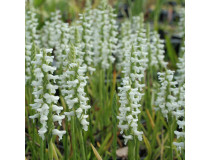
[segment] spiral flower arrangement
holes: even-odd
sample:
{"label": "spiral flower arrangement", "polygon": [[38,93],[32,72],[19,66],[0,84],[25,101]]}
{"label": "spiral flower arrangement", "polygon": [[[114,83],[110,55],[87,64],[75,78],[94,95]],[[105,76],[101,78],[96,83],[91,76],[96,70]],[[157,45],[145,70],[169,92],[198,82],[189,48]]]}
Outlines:
{"label": "spiral flower arrangement", "polygon": [[[47,14],[42,10],[38,10],[30,6],[26,11],[25,44],[25,60],[26,126],[26,149],[29,159],[54,159],[75,160],[80,159],[84,160],[97,158],[112,159],[122,158],[120,154],[120,148],[128,151],[123,157],[133,160],[142,159],[184,159],[185,133],[185,53],[183,41],[179,51],[170,53],[173,49],[168,37],[164,40],[156,29],[156,24],[149,23],[150,17],[142,13],[135,14],[131,12],[125,13],[120,10],[120,6],[116,9],[109,5],[107,0],[102,0],[98,7],[92,5],[93,1],[86,1],[85,7],[81,14],[71,14],[73,6],[68,12],[56,10]],[[180,35],[184,41],[184,18],[182,9],[178,26],[176,22]],[[117,12],[127,16],[120,19]],[[70,1],[71,6],[75,4]]]}

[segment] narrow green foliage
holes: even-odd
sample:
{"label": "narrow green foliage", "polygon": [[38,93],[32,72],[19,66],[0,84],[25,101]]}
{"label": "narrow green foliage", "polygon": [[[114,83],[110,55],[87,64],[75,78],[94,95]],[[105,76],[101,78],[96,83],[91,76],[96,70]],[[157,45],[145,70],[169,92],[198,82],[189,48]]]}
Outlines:
{"label": "narrow green foliage", "polygon": [[166,48],[168,52],[167,51],[168,55],[168,56],[172,64],[172,67],[175,68],[176,68],[177,58],[176,52],[175,51],[171,43],[171,41],[169,37],[167,35],[165,38],[166,46]]}
{"label": "narrow green foliage", "polygon": [[73,117],[72,116],[71,123],[71,127],[72,141],[73,155],[73,160],[77,160],[77,148],[76,145],[77,147],[76,142],[76,135],[75,130],[76,124],[75,119],[77,118]]}
{"label": "narrow green foliage", "polygon": [[113,101],[112,106],[112,121],[113,125],[112,123],[113,127],[113,141],[112,150],[112,154],[113,160],[116,160],[116,156],[117,142],[117,100],[116,93],[114,93]]}
{"label": "narrow green foliage", "polygon": [[128,159],[133,160],[135,160],[135,139],[131,140],[129,140],[128,143]]}
{"label": "narrow green foliage", "polygon": [[86,160],[86,158],[85,149],[83,136],[81,124],[80,126],[79,124],[78,129],[79,134],[80,146],[81,147],[80,150],[81,148],[82,160]]}

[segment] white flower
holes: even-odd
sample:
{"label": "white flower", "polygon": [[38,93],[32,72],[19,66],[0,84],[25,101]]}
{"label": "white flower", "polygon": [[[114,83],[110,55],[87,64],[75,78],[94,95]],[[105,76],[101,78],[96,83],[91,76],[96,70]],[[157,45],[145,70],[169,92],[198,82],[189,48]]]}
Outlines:
{"label": "white flower", "polygon": [[57,85],[53,85],[49,83],[50,84],[46,84],[48,85],[45,87],[51,91],[51,93],[55,94],[56,93],[56,89],[58,89],[58,86]]}
{"label": "white flower", "polygon": [[53,49],[46,49],[47,54],[48,53],[52,53]]}
{"label": "white flower", "polygon": [[64,114],[68,117],[68,121],[72,120],[71,119],[71,117],[75,115],[74,112],[75,111],[70,111],[72,112],[64,112]]}
{"label": "white flower", "polygon": [[53,129],[52,132],[53,135],[58,135],[59,136],[59,140],[61,140],[63,135],[66,134],[66,131],[60,131],[56,129]]}
{"label": "white flower", "polygon": [[54,96],[47,93],[46,94],[45,92],[44,97],[46,100],[48,104],[49,102],[49,104],[53,102],[54,103],[58,103],[56,102],[60,99],[59,98],[58,96]]}
{"label": "white flower", "polygon": [[34,81],[32,82],[32,86],[37,87],[41,86],[42,85],[42,81],[40,80],[38,81]]}
{"label": "white flower", "polygon": [[[53,62],[54,56],[45,56],[45,61],[46,59],[47,63]],[[46,48],[46,50],[47,50],[47,49]],[[52,49],[51,48],[51,50],[52,50]]]}
{"label": "white flower", "polygon": [[[86,132],[88,129],[89,122],[87,122],[85,118],[81,120],[81,124],[83,125],[83,128]],[[87,118],[87,117],[86,116],[86,118]]]}
{"label": "white flower", "polygon": [[184,137],[185,135],[185,133],[184,132],[174,131],[175,135],[176,134],[178,140],[179,138],[180,137]]}
{"label": "white flower", "polygon": [[63,107],[62,106],[52,105],[52,107],[53,111],[55,111],[59,116],[59,114],[63,109]]}
{"label": "white flower", "polygon": [[33,119],[33,121],[34,123],[34,119],[39,117],[39,114],[34,114],[33,116],[29,116],[29,118]]}
{"label": "white flower", "polygon": [[36,91],[35,91],[31,94],[38,96],[42,94],[43,94],[43,89],[41,89]]}
{"label": "white flower", "polygon": [[48,74],[48,78],[49,80],[53,80],[54,82],[55,84],[56,82],[56,80],[60,78],[59,77],[58,75],[54,75]]}
{"label": "white flower", "polygon": [[41,137],[43,141],[45,138],[45,137],[44,135],[47,131],[46,127],[43,126],[42,128],[38,130],[38,133]]}
{"label": "white flower", "polygon": [[58,116],[60,115],[53,115],[53,121],[55,121],[53,122],[58,121],[59,125],[61,125],[62,121],[65,117],[64,115]]}
{"label": "white flower", "polygon": [[142,136],[143,132],[141,130],[140,132],[136,130],[134,130],[134,134],[137,136],[139,141],[142,141]]}
{"label": "white flower", "polygon": [[48,119],[47,115],[49,114],[46,115],[41,115],[40,117],[40,121],[42,124],[46,124],[46,122]]}
{"label": "white flower", "polygon": [[184,116],[184,110],[176,110],[178,111],[174,111],[172,112],[174,116],[176,116],[177,119],[180,117]]}
{"label": "white flower", "polygon": [[49,106],[45,103],[41,106],[43,107],[38,108],[37,111],[42,115],[48,115]]}
{"label": "white flower", "polygon": [[43,64],[42,67],[45,72],[49,72],[53,73],[56,69],[56,67],[49,66],[45,64]]}
{"label": "white flower", "polygon": [[178,147],[177,148],[181,153],[181,148],[184,148],[184,142],[173,142],[174,145]]}
{"label": "white flower", "polygon": [[177,123],[179,126],[179,128],[183,129],[185,125],[185,121],[182,121],[178,120]]}
{"label": "white flower", "polygon": [[124,144],[126,145],[128,141],[128,140],[132,140],[133,138],[133,136],[131,135],[125,136],[127,135],[123,135],[124,139]]}

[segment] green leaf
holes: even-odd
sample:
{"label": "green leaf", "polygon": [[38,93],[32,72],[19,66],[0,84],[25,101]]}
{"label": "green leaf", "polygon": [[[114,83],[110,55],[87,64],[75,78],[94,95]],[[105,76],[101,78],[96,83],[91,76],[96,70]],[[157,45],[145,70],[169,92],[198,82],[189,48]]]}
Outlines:
{"label": "green leaf", "polygon": [[98,160],[102,160],[101,156],[100,156],[95,147],[91,144],[90,144],[95,155]]}
{"label": "green leaf", "polygon": [[44,0],[34,0],[33,3],[35,7],[39,7],[46,1]]}
{"label": "green leaf", "polygon": [[151,146],[148,140],[145,135],[143,135],[143,139],[148,152],[148,154],[147,158],[150,159],[151,157],[151,155],[152,151]]}
{"label": "green leaf", "polygon": [[171,37],[165,36],[166,45],[168,56],[171,61],[172,66],[175,67],[176,67],[177,58],[176,53],[171,43],[170,38]]}

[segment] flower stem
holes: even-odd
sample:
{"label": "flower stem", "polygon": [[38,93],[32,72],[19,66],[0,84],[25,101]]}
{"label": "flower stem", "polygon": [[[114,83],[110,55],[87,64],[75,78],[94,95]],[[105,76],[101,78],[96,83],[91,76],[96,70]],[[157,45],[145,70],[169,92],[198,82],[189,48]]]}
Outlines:
{"label": "flower stem", "polygon": [[117,142],[117,102],[116,93],[114,93],[113,101],[112,106],[112,115],[113,131],[113,145],[112,154],[113,160],[116,160],[116,156]]}
{"label": "flower stem", "polygon": [[[68,133],[68,119],[66,116],[65,121],[65,126],[66,134],[64,136],[64,143],[63,141],[64,145],[64,160],[68,160],[69,158],[69,153],[68,138],[69,134]],[[65,111],[68,112],[69,112],[69,111],[68,107],[65,107]],[[64,100],[63,102],[65,104],[66,104]]]}
{"label": "flower stem", "polygon": [[52,138],[50,138],[50,141],[48,143],[48,152],[49,160],[53,160],[53,145]]}
{"label": "flower stem", "polygon": [[169,135],[170,149],[169,156],[170,158],[168,159],[173,160],[173,131],[174,133],[173,129],[172,125],[173,127],[172,122],[172,117],[170,114],[169,119],[169,126],[168,124],[169,128]]}
{"label": "flower stem", "polygon": [[44,160],[44,155],[45,149],[44,140],[41,139],[40,152],[40,160]]}
{"label": "flower stem", "polygon": [[48,117],[48,156],[49,160],[53,160],[53,148],[52,137],[53,123],[53,119],[52,115],[53,117],[52,112],[52,105],[50,105]]}
{"label": "flower stem", "polygon": [[72,125],[71,123],[72,137],[72,141],[73,155],[73,160],[76,160],[76,151],[77,153],[76,148],[76,141],[75,128],[75,117],[73,116],[71,120]]}
{"label": "flower stem", "polygon": [[79,138],[80,136],[79,141],[80,139],[80,144],[82,156],[83,157],[82,160],[86,160],[85,149],[83,135],[81,126],[80,124],[78,128],[79,132]]}
{"label": "flower stem", "polygon": [[133,140],[129,140],[128,143],[128,159],[133,160],[135,160],[135,140],[133,137]]}

